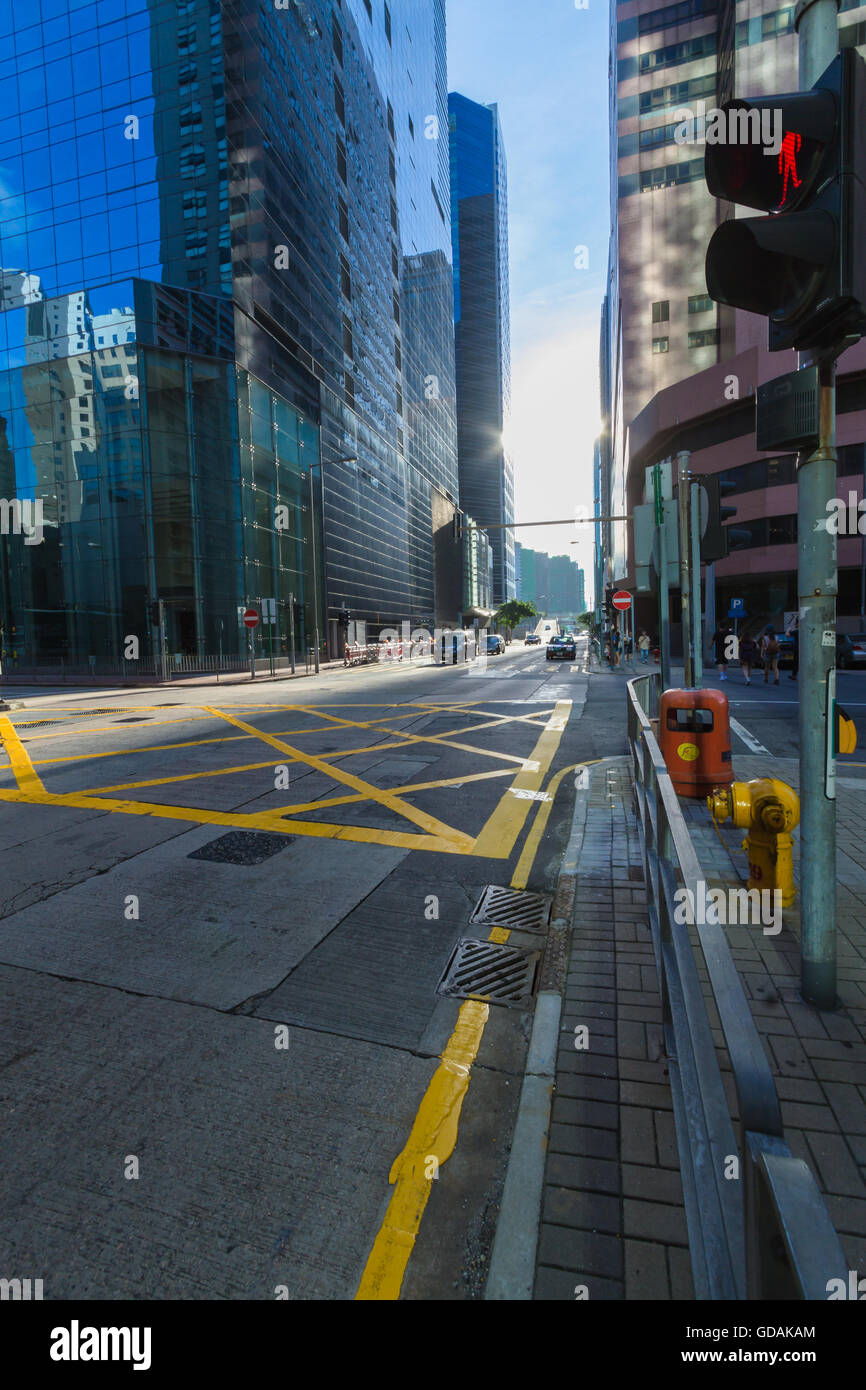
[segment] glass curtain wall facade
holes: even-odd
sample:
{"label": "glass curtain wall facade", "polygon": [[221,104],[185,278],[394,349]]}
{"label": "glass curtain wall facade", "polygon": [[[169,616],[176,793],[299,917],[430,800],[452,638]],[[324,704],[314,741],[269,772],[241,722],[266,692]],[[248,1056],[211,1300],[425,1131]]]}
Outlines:
{"label": "glass curtain wall facade", "polygon": [[[451,228],[454,265],[454,306],[457,379],[457,416],[461,506],[482,524],[505,524],[514,520],[513,463],[505,448],[503,436],[510,416],[510,337],[507,211],[507,174],[504,148],[496,105],[479,105],[454,92],[449,95],[449,130],[451,165]],[[505,529],[490,531],[494,560],[494,602],[497,606],[516,595],[513,531]]]}
{"label": "glass curtain wall facade", "polygon": [[[43,518],[39,541],[6,507],[0,547],[0,601],[7,668],[121,664],[137,638],[142,664],[156,653],[150,605],[163,599],[168,653],[241,655],[248,641],[237,610],[276,597],[275,651],[286,650],[291,596],[296,600],[298,647],[327,630],[327,607],[347,605],[369,620],[394,621],[433,608],[431,489],[457,495],[443,5],[367,5],[326,0],[285,7],[213,0],[0,0],[0,498]],[[313,548],[324,518],[325,566],[314,593]]]}

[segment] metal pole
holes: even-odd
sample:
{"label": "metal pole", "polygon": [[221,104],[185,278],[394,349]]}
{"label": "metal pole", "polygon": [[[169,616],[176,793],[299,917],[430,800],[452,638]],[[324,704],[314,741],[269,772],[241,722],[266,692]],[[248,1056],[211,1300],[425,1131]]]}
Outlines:
{"label": "metal pole", "polygon": [[318,583],[316,556],[316,536],[315,513],[313,483],[313,470],[311,464],[308,468],[310,500],[311,532],[313,583],[314,615],[315,670],[319,674],[319,606]]}
{"label": "metal pole", "polygon": [[692,607],[692,640],[694,685],[697,689],[703,685],[703,650],[700,569],[700,485],[694,481],[690,486],[691,522],[691,564],[693,580]]}
{"label": "metal pole", "polygon": [[688,466],[690,455],[687,450],[677,453],[678,493],[677,501],[678,511],[680,587],[681,599],[681,622],[684,663],[684,678],[686,688],[694,688],[691,644],[692,640],[691,625],[691,582],[690,569],[691,561],[689,537],[689,473]]}
{"label": "metal pole", "polygon": [[[835,359],[818,362],[820,399],[818,448],[811,454],[798,459],[799,698],[801,833],[801,987],[804,998],[819,1008],[835,1008],[836,999],[836,802],[825,794],[825,759],[827,743],[827,697],[829,672],[835,669],[835,632],[838,583],[836,534],[826,526],[830,499],[836,495],[837,464],[835,445]],[[794,15],[799,39],[799,89],[808,90],[834,58],[838,50],[837,0],[800,0]]]}
{"label": "metal pole", "polygon": [[296,667],[295,646],[294,596],[293,592],[289,594],[290,634],[291,670],[294,676]]}
{"label": "metal pole", "polygon": [[165,613],[164,600],[158,599],[158,605],[160,648],[161,677],[162,683],[168,683],[167,644],[165,630]]}
{"label": "metal pole", "polygon": [[709,641],[716,630],[716,597],[715,574],[715,561],[706,566],[705,580],[706,600],[706,621],[707,649],[709,645]]}
{"label": "metal pole", "polygon": [[659,641],[662,691],[670,687],[669,593],[664,502],[661,493],[661,480],[660,467],[656,465],[653,476],[656,523],[658,529],[659,549]]}

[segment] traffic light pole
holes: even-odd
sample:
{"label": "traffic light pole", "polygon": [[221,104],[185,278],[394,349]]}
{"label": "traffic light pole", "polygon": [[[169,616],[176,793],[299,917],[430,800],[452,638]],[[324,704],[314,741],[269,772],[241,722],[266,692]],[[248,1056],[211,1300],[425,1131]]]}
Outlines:
{"label": "traffic light pole", "polygon": [[659,646],[662,690],[669,688],[671,683],[670,668],[669,592],[666,533],[660,466],[656,465],[653,471],[653,480],[655,515],[659,546]]}
{"label": "traffic light pole", "polygon": [[692,643],[694,687],[701,688],[703,681],[703,650],[700,555],[701,524],[700,519],[700,488],[698,483],[693,482],[690,486],[691,528],[692,598]]}
{"label": "traffic light pole", "polygon": [[[798,478],[799,706],[801,828],[801,987],[804,998],[819,1008],[834,1008],[836,1001],[836,801],[825,796],[825,769],[828,671],[835,669],[836,653],[837,538],[822,521],[829,515],[828,501],[836,495],[835,408],[835,359],[819,362],[820,411],[818,448],[807,457],[801,455]],[[799,39],[799,79],[801,91],[810,89],[838,52],[837,0],[800,0],[794,17]]]}
{"label": "traffic light pole", "polygon": [[827,361],[820,365],[820,432],[818,449],[802,461],[798,471],[799,711],[801,827],[801,987],[804,998],[819,1008],[834,1008],[836,1000],[836,802],[825,795],[825,765],[828,673],[836,667],[837,536],[819,521],[828,516],[827,502],[836,492],[835,413],[835,361]]}
{"label": "traffic light pole", "polygon": [[677,460],[679,552],[682,639],[684,660],[684,680],[686,688],[694,688],[691,612],[691,553],[689,539],[689,451],[682,451],[677,454]]}

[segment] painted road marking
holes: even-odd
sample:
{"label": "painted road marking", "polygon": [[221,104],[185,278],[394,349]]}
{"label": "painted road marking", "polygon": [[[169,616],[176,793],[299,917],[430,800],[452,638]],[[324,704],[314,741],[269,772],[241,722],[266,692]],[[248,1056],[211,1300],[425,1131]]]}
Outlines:
{"label": "painted road marking", "polygon": [[760,753],[769,754],[769,750],[762,744],[746,729],[736,720],[730,717],[729,722],[732,729],[753,753]]}
{"label": "painted road marking", "polygon": [[[531,803],[523,799],[507,795],[502,798],[478,836],[472,853],[479,857],[497,857],[505,848],[504,858],[510,854],[525,823]],[[517,773],[511,790],[538,791],[558,748],[572,707],[570,700],[557,703],[530,757],[535,766],[531,771],[525,768]]]}
{"label": "painted road marking", "polygon": [[[456,1146],[460,1114],[469,1087],[472,1063],[477,1058],[489,1014],[489,1004],[467,1000],[461,1007],[457,1023],[419,1107],[408,1142],[390,1170],[389,1184],[397,1185],[367,1260],[355,1298],[360,1301],[398,1299],[434,1180]],[[510,884],[514,888],[524,888],[559,786],[565,775],[588,763],[562,768],[549,782],[545,804],[541,805]],[[493,926],[487,939],[500,945],[507,942],[511,934],[509,929]]]}
{"label": "painted road marking", "polygon": [[24,748],[13,725],[7,717],[0,716],[0,736],[9,759],[9,763],[20,792],[40,794],[45,792],[45,787],[34,769],[28,753]]}

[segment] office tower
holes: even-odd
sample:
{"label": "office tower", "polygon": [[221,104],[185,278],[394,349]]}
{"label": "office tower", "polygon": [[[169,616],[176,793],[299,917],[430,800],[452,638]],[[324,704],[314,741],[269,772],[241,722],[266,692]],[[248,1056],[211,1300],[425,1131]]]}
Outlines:
{"label": "office tower", "polygon": [[[779,620],[796,605],[797,533],[796,462],[793,454],[758,453],[754,437],[755,386],[797,367],[794,353],[768,353],[766,319],[714,303],[707,294],[704,273],[705,250],[716,226],[734,210],[710,197],[704,181],[704,144],[694,141],[693,121],[731,97],[798,90],[798,51],[793,4],[774,9],[754,0],[685,0],[661,6],[651,0],[628,0],[612,14],[611,167],[611,254],[601,325],[602,434],[599,441],[599,515],[625,515],[644,499],[646,467],[681,449],[688,449],[693,473],[720,473],[732,489],[725,501],[737,508],[736,527],[741,548],[716,565],[717,611],[726,611],[728,597],[745,598],[754,621]],[[839,496],[861,486],[866,418],[861,376],[866,357],[862,346],[848,351],[839,362]],[[604,552],[604,583],[634,583],[630,528],[623,522],[599,526]],[[839,539],[840,614],[859,627],[861,541]],[[840,45],[865,43],[866,31],[850,0],[842,0],[839,17]],[[657,623],[649,598],[644,620]],[[705,600],[712,608],[713,585]]]}
{"label": "office tower", "polygon": [[500,526],[489,533],[494,557],[494,603],[498,605],[516,595],[513,532],[505,528],[514,518],[513,464],[503,441],[510,414],[510,346],[506,159],[496,105],[480,105],[456,93],[448,94],[451,177],[451,224],[454,276],[454,309],[457,385],[457,416],[460,504],[483,525]]}
{"label": "office tower", "polygon": [[237,617],[246,604],[276,599],[276,624],[259,630],[278,654],[285,650],[293,611],[299,649],[319,635],[332,652],[340,649],[342,608],[373,625],[436,618],[437,563],[454,563],[436,542],[458,500],[444,0],[302,0],[264,5],[248,0],[130,0],[115,9],[75,0],[52,0],[49,14],[1,0],[0,145],[4,197],[0,211],[0,476],[14,479],[15,496],[44,500],[45,540],[39,547],[5,536],[0,581],[5,633],[14,628],[17,666],[121,664],[128,635],[139,637],[143,659],[156,649],[151,605],[163,600],[168,650],[187,659],[244,652],[247,636]]}

